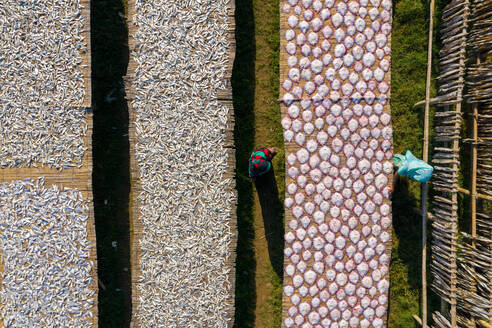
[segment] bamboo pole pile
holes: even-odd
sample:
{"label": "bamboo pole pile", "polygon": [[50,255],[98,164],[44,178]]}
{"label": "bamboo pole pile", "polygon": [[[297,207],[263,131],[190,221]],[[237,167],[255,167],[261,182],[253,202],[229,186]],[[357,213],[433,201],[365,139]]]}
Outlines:
{"label": "bamboo pole pile", "polygon": [[435,169],[433,184],[434,189],[440,193],[433,200],[433,212],[434,216],[432,236],[432,260],[431,271],[434,277],[431,287],[441,298],[445,302],[450,304],[450,312],[433,313],[434,327],[455,327],[457,322],[456,307],[457,263],[458,210],[457,197],[458,193],[459,157],[459,143],[462,118],[461,105],[465,76],[465,50],[467,38],[467,25],[469,13],[469,1],[456,0],[451,2],[444,8],[442,16],[443,26],[441,33],[443,47],[439,54],[440,75],[438,78],[439,86],[434,126],[436,146],[432,162]]}
{"label": "bamboo pole pile", "polygon": [[492,50],[492,30],[491,26],[492,18],[492,2],[489,0],[475,0],[473,4],[473,13],[471,23],[474,26],[470,32],[469,42],[471,47],[475,52],[479,52],[484,53]]}
{"label": "bamboo pole pile", "polygon": [[454,246],[457,240],[457,220],[456,215],[457,205],[446,197],[436,196],[433,201],[434,207],[433,213],[435,218],[432,225],[433,229],[432,233],[433,237],[432,254],[432,260],[431,271],[434,277],[431,287],[438,295],[448,303],[452,303],[453,285],[453,277],[456,273],[456,250]]}
{"label": "bamboo pole pile", "polygon": [[492,155],[492,107],[489,103],[488,108],[482,108],[482,113],[478,115],[478,134],[481,142],[477,145],[478,149],[477,168],[477,191],[482,194],[492,196],[492,165],[491,161]]}
{"label": "bamboo pole pile", "polygon": [[[472,65],[468,70],[468,75],[467,84],[468,90],[467,101],[475,106],[476,110],[475,114],[476,118],[477,140],[474,140],[477,147],[477,192],[486,195],[492,195],[492,163],[490,159],[492,158],[492,149],[490,146],[492,142],[492,63],[490,56],[492,49],[492,1],[488,0],[478,0],[474,2],[471,23],[473,24],[470,33],[470,47],[476,58],[476,64]],[[479,213],[479,221],[491,217],[489,213]],[[487,229],[487,236],[490,237],[490,229]],[[481,63],[481,57],[486,59]],[[483,225],[484,221],[479,223]]]}
{"label": "bamboo pole pile", "polygon": [[434,321],[434,325],[438,327],[451,327],[451,324],[449,320],[439,312],[434,312],[432,316]]}
{"label": "bamboo pole pile", "polygon": [[485,63],[475,64],[470,67],[468,71],[468,85],[469,89],[468,96],[468,100],[473,106],[477,107],[476,119],[477,127],[477,134],[478,140],[470,140],[477,149],[477,192],[486,195],[492,195],[492,163],[490,159],[492,158],[492,148],[490,147],[492,143],[492,62],[483,62]]}
{"label": "bamboo pole pile", "polygon": [[464,63],[466,39],[467,34],[466,27],[467,21],[469,14],[469,1],[455,0],[448,4],[443,11],[442,17],[443,23],[443,27],[441,30],[441,39],[443,43],[443,47],[439,53],[439,58],[440,75],[438,76],[439,86],[438,90],[439,98],[439,105],[447,105],[461,102],[464,83]]}

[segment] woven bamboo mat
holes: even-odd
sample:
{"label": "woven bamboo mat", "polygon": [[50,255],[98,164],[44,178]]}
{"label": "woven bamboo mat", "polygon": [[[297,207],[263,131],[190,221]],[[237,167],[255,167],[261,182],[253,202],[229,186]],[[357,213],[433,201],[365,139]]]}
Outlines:
{"label": "woven bamboo mat", "polygon": [[[135,99],[136,91],[132,83],[135,78],[135,71],[139,68],[135,58],[131,55],[129,61],[125,82],[126,98],[129,104],[130,175],[131,179],[130,204],[130,253],[132,289],[132,317],[131,328],[146,327],[139,320],[139,307],[143,298],[138,286],[143,283],[150,284],[155,283],[152,281],[142,280],[142,272],[140,266],[140,260],[143,254],[140,244],[144,231],[143,218],[138,198],[142,191],[142,181],[137,158],[136,146],[139,141],[136,131],[136,113],[131,102]],[[232,97],[231,79],[235,54],[236,43],[235,36],[235,2],[231,0],[228,6],[228,39],[229,47],[228,52],[229,58],[227,70],[224,80],[226,87],[218,91],[216,96],[223,106],[228,107],[227,127],[224,133],[224,146],[227,150],[228,158],[227,167],[227,173],[222,176],[223,179],[229,179],[233,182],[228,184],[225,192],[233,194],[234,201],[230,208],[229,221],[232,235],[229,240],[230,256],[226,262],[227,278],[231,287],[229,296],[227,300],[230,310],[226,317],[229,322],[227,326],[232,327],[234,323],[234,300],[236,248],[237,240],[237,218],[236,214],[237,192],[235,188],[235,170],[234,125],[234,111]],[[139,28],[132,22],[137,13],[136,6],[137,0],[128,0],[128,16],[129,44],[130,54],[136,47],[137,43],[134,38]],[[163,311],[169,304],[162,303]],[[150,301],[160,302],[159,298]]]}
{"label": "woven bamboo mat", "polygon": [[[92,327],[98,327],[98,289],[97,266],[97,256],[93,201],[92,182],[92,144],[93,116],[91,108],[91,52],[90,47],[91,43],[90,32],[90,0],[81,0],[82,9],[81,14],[84,19],[84,25],[82,35],[87,46],[87,50],[80,54],[82,58],[81,66],[80,70],[82,71],[84,80],[84,101],[79,106],[87,109],[86,117],[87,129],[86,135],[83,138],[84,145],[87,149],[84,154],[81,167],[70,168],[59,170],[37,163],[37,167],[33,166],[21,168],[4,168],[0,169],[0,183],[10,183],[16,180],[22,180],[26,179],[35,180],[40,177],[43,177],[45,182],[44,187],[49,188],[53,185],[57,185],[62,191],[64,187],[79,190],[83,197],[89,208],[87,226],[87,238],[91,245],[90,254],[88,260],[92,262],[90,274],[92,279],[89,287],[93,293],[93,306],[87,310],[91,312],[90,321]],[[2,318],[0,318],[0,324],[2,324]]]}
{"label": "woven bamboo mat", "polygon": [[[388,189],[392,183],[392,137],[389,102],[391,2],[369,1],[350,2],[336,1],[281,1],[280,99],[283,99],[282,114],[286,154],[286,194],[283,314],[283,327],[298,327],[304,324],[326,327],[385,327],[387,319],[389,276],[389,263],[391,248],[391,203],[388,197]],[[370,70],[372,76],[367,79],[364,93],[362,84],[357,85]],[[355,47],[360,44],[360,59],[355,58]],[[375,69],[385,66],[383,70],[377,72],[379,81],[374,80]],[[361,37],[367,27],[377,32],[367,31],[366,41]],[[380,43],[367,45],[377,37]]]}

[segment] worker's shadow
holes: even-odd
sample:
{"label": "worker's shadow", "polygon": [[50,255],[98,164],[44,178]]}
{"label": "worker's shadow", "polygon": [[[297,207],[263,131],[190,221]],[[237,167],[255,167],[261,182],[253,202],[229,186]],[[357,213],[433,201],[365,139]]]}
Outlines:
{"label": "worker's shadow", "polygon": [[282,280],[283,274],[283,251],[284,245],[283,238],[284,234],[283,213],[283,205],[280,200],[274,172],[273,168],[267,173],[255,179],[255,184],[257,191],[262,212],[265,232],[265,237],[267,241],[270,261],[273,269]]}

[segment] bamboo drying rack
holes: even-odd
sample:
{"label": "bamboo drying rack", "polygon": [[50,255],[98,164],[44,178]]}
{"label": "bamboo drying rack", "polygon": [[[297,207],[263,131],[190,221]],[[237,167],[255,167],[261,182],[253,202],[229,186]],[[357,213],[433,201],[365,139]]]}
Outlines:
{"label": "bamboo drying rack", "polygon": [[[443,9],[443,26],[441,30],[443,49],[440,54],[439,96],[430,99],[430,76],[432,40],[432,21],[434,1],[431,1],[431,14],[429,32],[428,71],[426,89],[426,99],[415,104],[414,108],[425,104],[424,161],[428,143],[428,110],[430,105],[437,105],[440,110],[436,112],[435,141],[443,144],[435,148],[432,161],[436,168],[433,183],[434,189],[437,193],[433,201],[433,223],[432,270],[434,277],[432,288],[441,298],[441,311],[433,314],[435,327],[491,327],[492,313],[492,263],[490,256],[492,249],[492,217],[490,213],[492,197],[491,129],[492,123],[492,65],[490,58],[492,47],[492,0],[474,0],[470,13],[468,0],[453,0]],[[469,190],[458,186],[458,177],[463,174],[460,170],[460,157],[467,156],[459,147],[463,143],[470,147],[470,161]],[[459,194],[470,196],[469,215],[470,233],[458,230],[459,208]],[[426,261],[422,261],[422,319],[414,315],[415,320],[423,327],[427,327]],[[426,241],[425,226],[427,210],[426,201],[426,189],[424,185],[422,192],[423,250],[424,259]],[[471,132],[468,139],[461,140],[463,118],[469,123]],[[467,63],[465,49],[469,49],[469,59]],[[464,98],[471,105],[465,107]]]}

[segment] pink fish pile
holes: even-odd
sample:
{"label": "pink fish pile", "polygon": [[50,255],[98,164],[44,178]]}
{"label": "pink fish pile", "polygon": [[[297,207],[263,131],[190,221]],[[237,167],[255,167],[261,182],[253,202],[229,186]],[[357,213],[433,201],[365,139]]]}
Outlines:
{"label": "pink fish pile", "polygon": [[284,107],[282,122],[286,147],[286,216],[283,326],[304,328],[385,327],[388,301],[391,230],[391,206],[389,198],[392,171],[392,130],[389,106],[390,78],[391,0],[334,1],[288,0],[281,5],[281,35],[282,39],[281,60],[281,90]]}

